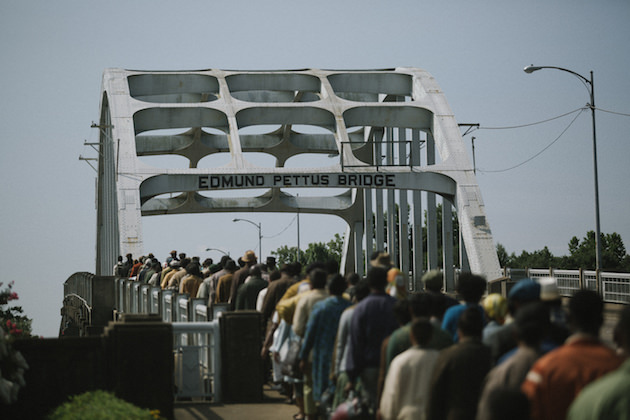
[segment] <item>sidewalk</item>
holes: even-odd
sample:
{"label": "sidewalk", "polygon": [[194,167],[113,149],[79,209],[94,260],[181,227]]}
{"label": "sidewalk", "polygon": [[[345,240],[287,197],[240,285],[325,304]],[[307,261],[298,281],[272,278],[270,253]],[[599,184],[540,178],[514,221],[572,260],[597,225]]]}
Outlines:
{"label": "sidewalk", "polygon": [[263,403],[239,404],[218,404],[202,402],[175,402],[174,415],[175,420],[228,420],[245,419],[268,420],[285,419],[290,420],[297,411],[297,407],[286,403],[287,398],[277,392],[270,389],[269,385],[265,385],[264,390]]}

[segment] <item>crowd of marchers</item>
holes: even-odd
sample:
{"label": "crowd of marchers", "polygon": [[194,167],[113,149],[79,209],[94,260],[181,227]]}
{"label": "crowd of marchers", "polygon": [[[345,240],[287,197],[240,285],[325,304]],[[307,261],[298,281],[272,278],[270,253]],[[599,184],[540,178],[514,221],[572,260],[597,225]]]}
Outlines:
{"label": "crowd of marchers", "polygon": [[509,420],[532,419],[630,419],[630,307],[624,307],[614,332],[614,345],[602,341],[599,334],[604,320],[604,304],[597,292],[581,290],[563,302],[554,279],[519,280],[506,295],[488,294],[485,278],[469,273],[461,273],[456,284],[457,299],[443,292],[444,278],[440,271],[429,271],[422,277],[423,291],[409,292],[407,279],[384,252],[373,253],[365,279],[354,273],[340,274],[337,261],[315,262],[304,268],[298,261],[278,267],[273,256],[260,263],[252,250],[235,261],[225,255],[218,264],[172,251],[163,265],[151,254],[136,261],[120,257],[113,274],[208,300],[209,306],[219,303],[228,304],[231,310],[256,310],[262,313],[263,337],[261,356],[268,381],[298,408],[294,419],[450,419]]}

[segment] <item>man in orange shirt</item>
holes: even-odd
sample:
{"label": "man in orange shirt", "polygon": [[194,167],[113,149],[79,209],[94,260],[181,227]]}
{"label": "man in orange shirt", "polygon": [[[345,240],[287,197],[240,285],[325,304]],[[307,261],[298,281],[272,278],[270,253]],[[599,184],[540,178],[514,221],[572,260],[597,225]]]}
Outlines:
{"label": "man in orange shirt", "polygon": [[562,346],[542,357],[533,365],[521,387],[522,391],[526,394],[530,401],[532,410],[532,419],[549,420],[565,419],[570,404],[586,385],[607,373],[617,369],[623,361],[614,351],[599,340],[599,331],[603,323],[603,301],[595,291],[579,290],[569,302],[569,321],[573,333]]}

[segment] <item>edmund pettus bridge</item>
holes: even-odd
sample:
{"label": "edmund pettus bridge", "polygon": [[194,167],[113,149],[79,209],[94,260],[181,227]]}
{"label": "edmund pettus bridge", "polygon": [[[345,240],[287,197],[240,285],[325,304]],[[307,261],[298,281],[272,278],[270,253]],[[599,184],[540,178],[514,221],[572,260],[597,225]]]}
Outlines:
{"label": "edmund pettus bridge", "polygon": [[[236,416],[226,405],[264,401],[263,374],[260,364],[260,315],[254,311],[228,311],[227,307],[129,279],[109,276],[119,254],[144,255],[141,216],[194,213],[251,212],[330,214],[347,222],[341,268],[344,273],[366,274],[366,256],[377,250],[386,250],[403,273],[408,273],[408,290],[422,290],[421,275],[428,270],[439,269],[444,273],[444,290],[453,294],[457,273],[454,267],[481,274],[489,280],[489,292],[506,293],[518,277],[556,277],[561,294],[568,296],[582,287],[598,290],[609,303],[628,304],[630,276],[599,272],[534,270],[524,274],[500,268],[479,187],[458,126],[439,85],[428,72],[414,67],[379,70],[343,71],[335,70],[251,71],[213,70],[179,71],[146,71],[107,69],[103,76],[100,107],[97,186],[96,266],[94,273],[75,273],[65,282],[60,339],[23,346],[22,352],[31,357],[25,392],[47,396],[37,404],[21,403],[22,415],[41,414],[47,406],[56,406],[68,395],[92,389],[107,389],[143,407],[159,409],[164,416],[184,418],[182,401],[203,403],[215,409],[215,419]],[[177,155],[189,161],[187,167],[161,168],[148,165],[146,156]],[[327,159],[325,166],[286,166],[288,159],[320,155]],[[255,157],[263,152],[276,160],[273,167],[259,166]],[[294,189],[315,188],[327,195],[312,197],[292,193]],[[457,212],[460,233],[454,238],[453,211]],[[441,204],[442,230],[438,232],[437,209]],[[240,196],[225,198],[226,189]],[[303,159],[298,162],[321,162],[321,159]]]}

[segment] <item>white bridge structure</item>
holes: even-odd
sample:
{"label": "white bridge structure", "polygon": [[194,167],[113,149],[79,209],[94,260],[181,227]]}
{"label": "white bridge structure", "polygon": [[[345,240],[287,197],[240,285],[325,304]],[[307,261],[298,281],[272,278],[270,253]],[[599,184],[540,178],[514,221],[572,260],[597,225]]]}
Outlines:
{"label": "white bridge structure", "polygon": [[[267,212],[335,215],[347,222],[342,270],[363,274],[373,250],[387,250],[404,273],[412,273],[410,287],[415,287],[425,269],[443,268],[447,291],[453,288],[454,268],[452,210],[456,209],[460,227],[459,266],[494,280],[502,275],[477,181],[457,123],[442,91],[430,73],[416,67],[379,70],[344,70],[242,71],[223,70],[167,71],[104,70],[100,112],[99,159],[97,185],[97,275],[109,274],[119,254],[143,255],[142,216],[191,213],[240,212]],[[161,168],[149,165],[143,156],[178,155],[188,159],[187,167]],[[297,188],[318,188],[325,196],[303,196],[293,192]],[[262,167],[255,157],[262,153],[272,156],[276,164]],[[436,207],[442,203],[442,232],[437,232]],[[299,168],[286,164],[289,159],[304,155]],[[426,211],[427,246],[423,245],[422,226]],[[439,236],[442,240],[442,264],[438,259]],[[225,190],[233,190],[236,196],[226,196]],[[324,165],[309,165],[324,160]]]}

